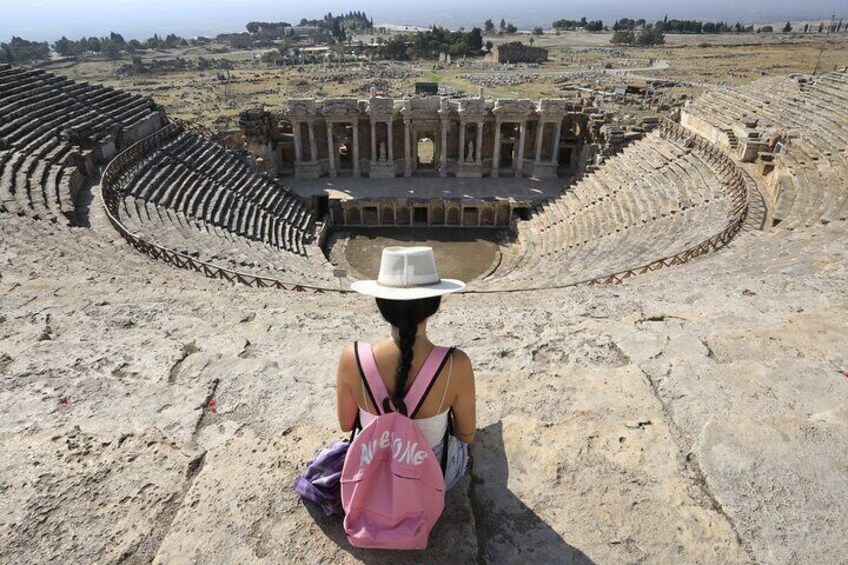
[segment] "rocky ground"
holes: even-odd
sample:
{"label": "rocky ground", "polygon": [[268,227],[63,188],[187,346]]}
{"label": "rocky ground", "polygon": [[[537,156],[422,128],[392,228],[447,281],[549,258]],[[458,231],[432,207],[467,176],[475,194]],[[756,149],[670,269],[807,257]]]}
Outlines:
{"label": "rocky ground", "polygon": [[371,302],[358,296],[253,290],[203,278],[139,256],[106,229],[61,229],[6,216],[0,218],[0,437],[5,457],[0,460],[0,558],[2,562],[310,563],[396,562],[519,563],[845,563],[845,533],[848,527],[848,380],[835,366],[848,360],[848,235],[843,221],[801,232],[746,233],[725,251],[615,287],[587,287],[537,293],[450,296],[430,327],[433,340],[462,347],[473,360],[477,376],[479,432],[470,475],[454,489],[426,552],[397,554],[358,550],[347,545],[339,520],[326,518],[290,492],[292,482],[318,448],[342,435],[335,426],[334,371],[338,351],[353,339],[377,339],[388,333]]}

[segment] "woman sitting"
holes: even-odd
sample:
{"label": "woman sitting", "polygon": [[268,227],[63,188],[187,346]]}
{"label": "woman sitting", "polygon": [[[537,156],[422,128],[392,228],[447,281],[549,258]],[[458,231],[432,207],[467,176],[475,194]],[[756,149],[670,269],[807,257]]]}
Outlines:
{"label": "woman sitting", "polygon": [[[358,281],[351,286],[356,292],[376,298],[377,307],[385,320],[391,325],[391,337],[370,345],[359,343],[359,354],[372,354],[381,378],[391,398],[392,406],[405,408],[403,398],[419,377],[429,379],[433,376],[419,374],[429,357],[443,350],[434,345],[427,336],[427,320],[439,310],[442,295],[461,290],[466,286],[462,282],[438,277],[432,249],[428,247],[392,247],[384,249],[378,280]],[[448,451],[445,472],[445,488],[451,488],[465,472],[468,459],[468,445],[474,441],[476,427],[475,386],[472,365],[467,355],[458,349],[454,349],[435,369],[435,378],[414,415],[410,414],[433,450],[437,460],[442,461],[446,441]],[[355,346],[351,344],[343,350],[337,370],[337,406],[339,423],[343,431],[353,430],[358,419],[363,428],[367,427],[379,412],[371,399]],[[452,415],[452,434],[447,433]]]}

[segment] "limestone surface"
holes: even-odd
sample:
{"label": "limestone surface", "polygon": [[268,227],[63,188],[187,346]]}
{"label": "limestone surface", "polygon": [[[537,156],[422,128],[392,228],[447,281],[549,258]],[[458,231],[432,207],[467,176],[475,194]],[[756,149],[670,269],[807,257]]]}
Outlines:
{"label": "limestone surface", "polygon": [[848,241],[843,221],[787,232],[743,233],[725,250],[612,287],[579,287],[556,291],[456,295],[447,299],[428,330],[435,342],[459,346],[469,354],[476,370],[479,432],[469,476],[450,493],[448,507],[425,552],[401,554],[356,550],[346,542],[339,520],[328,518],[290,492],[292,482],[319,448],[342,435],[335,426],[334,373],[338,354],[349,341],[380,339],[388,332],[371,301],[354,295],[316,294],[250,289],[180,271],[137,254],[108,230],[65,228],[5,215],[0,224],[0,439],[5,456],[0,464],[0,562],[313,563],[396,562],[519,563],[841,563],[848,520],[848,379],[836,369],[847,361]]}

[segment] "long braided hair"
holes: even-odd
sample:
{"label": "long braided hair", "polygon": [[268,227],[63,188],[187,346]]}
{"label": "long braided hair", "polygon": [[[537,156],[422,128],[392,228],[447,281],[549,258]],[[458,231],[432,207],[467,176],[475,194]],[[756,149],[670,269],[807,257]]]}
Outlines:
{"label": "long braided hair", "polygon": [[[399,330],[399,347],[401,351],[401,357],[397,368],[394,392],[391,399],[393,404],[398,411],[405,415],[408,413],[403,399],[414,355],[413,348],[416,336],[418,325],[438,311],[441,301],[441,296],[409,300],[393,300],[377,298],[376,303],[384,319]],[[384,412],[388,411],[384,405]]]}

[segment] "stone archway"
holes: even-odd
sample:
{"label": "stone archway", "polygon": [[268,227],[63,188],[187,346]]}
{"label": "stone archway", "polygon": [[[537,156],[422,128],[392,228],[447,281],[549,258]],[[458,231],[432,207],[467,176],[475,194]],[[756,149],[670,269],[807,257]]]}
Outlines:
{"label": "stone archway", "polygon": [[519,150],[519,128],[520,124],[512,122],[507,122],[502,124],[501,135],[501,148],[500,155],[499,170],[510,170],[514,169],[517,162]]}
{"label": "stone archway", "polygon": [[436,165],[436,148],[435,143],[431,137],[424,136],[418,139],[416,145],[416,166],[420,169],[434,169]]}
{"label": "stone archway", "polygon": [[336,150],[335,160],[336,164],[337,171],[351,173],[354,169],[354,160],[353,141],[354,129],[351,124],[338,123],[333,126],[334,130],[333,133]]}

